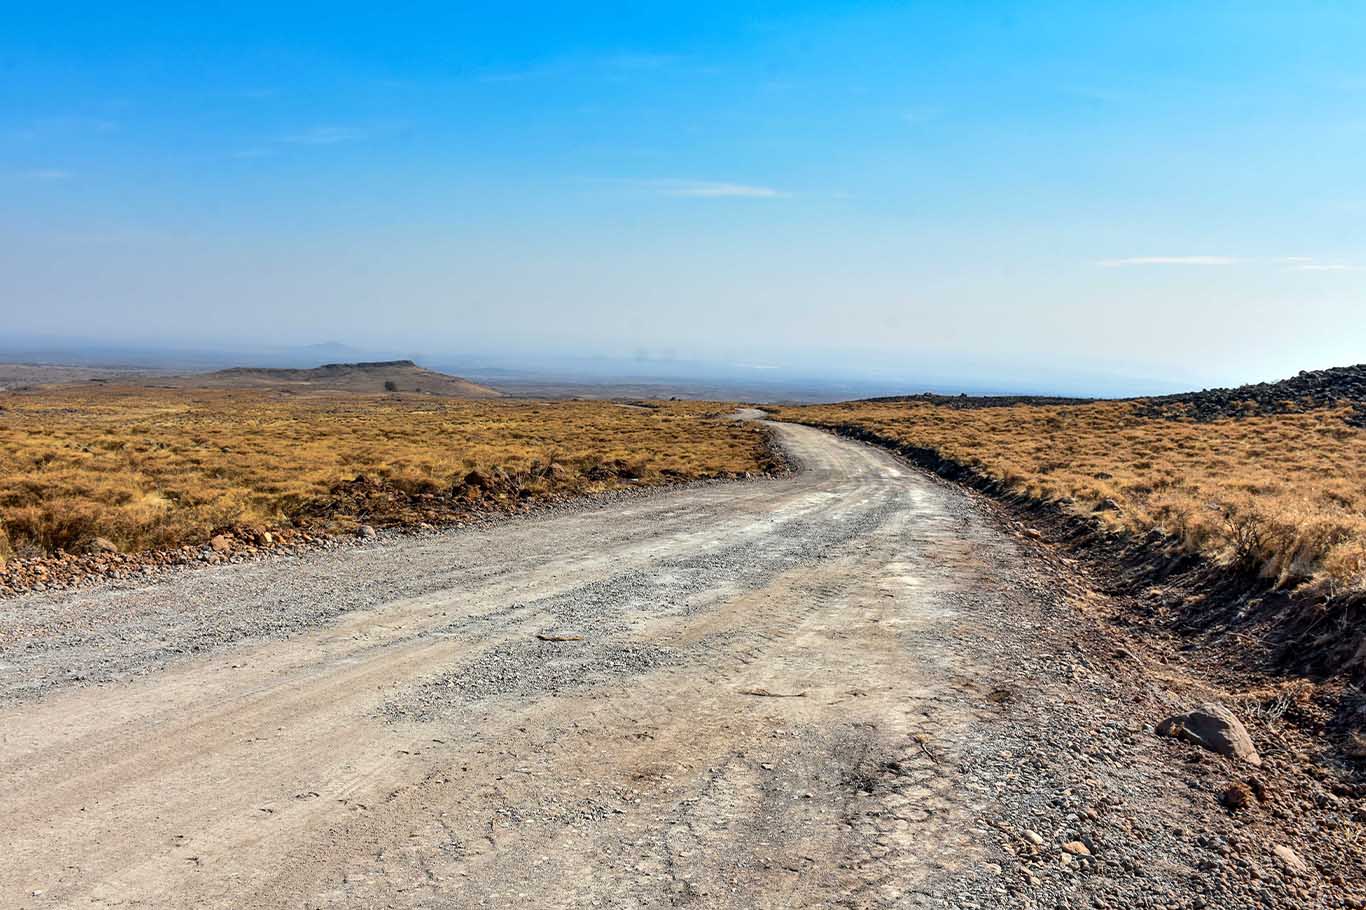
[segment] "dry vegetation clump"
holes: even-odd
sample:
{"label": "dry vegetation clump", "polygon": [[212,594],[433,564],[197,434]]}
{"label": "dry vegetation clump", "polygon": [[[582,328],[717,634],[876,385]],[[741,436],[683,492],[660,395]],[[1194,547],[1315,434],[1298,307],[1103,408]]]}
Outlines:
{"label": "dry vegetation clump", "polygon": [[219,529],[305,528],[328,532],[369,524],[441,523],[472,511],[513,510],[524,503],[633,485],[733,476],[775,468],[762,429],[705,415],[725,408],[663,403],[645,410],[603,402],[480,401],[347,395],[298,397],[249,391],[65,387],[37,393],[0,395],[0,561],[8,554],[31,556],[80,551],[103,537],[125,552],[203,543]]}
{"label": "dry vegetation clump", "polygon": [[1311,582],[1330,594],[1366,592],[1366,432],[1343,422],[1352,410],[1341,408],[1198,422],[1140,417],[1133,402],[956,409],[910,400],[782,408],[781,418],[822,426],[859,428],[899,444],[920,447],[993,478],[1009,490],[1091,515],[1113,528],[1144,533],[1155,529],[1179,539],[1188,551],[1256,572],[1282,586]]}

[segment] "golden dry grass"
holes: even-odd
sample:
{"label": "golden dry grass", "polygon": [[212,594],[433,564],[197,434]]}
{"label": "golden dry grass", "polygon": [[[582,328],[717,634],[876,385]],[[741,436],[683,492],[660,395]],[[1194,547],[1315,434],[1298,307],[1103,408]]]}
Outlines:
{"label": "golden dry grass", "polygon": [[[757,427],[707,416],[730,408],[683,403],[631,409],[607,402],[464,401],[451,399],[337,395],[305,398],[245,391],[64,387],[36,393],[0,395],[0,553],[38,554],[79,548],[100,535],[127,551],[203,542],[215,528],[285,526],[324,517],[337,484],[364,474],[385,489],[418,500],[440,493],[446,502],[512,498],[514,502],[629,485],[723,476],[763,470],[770,458]],[[486,489],[461,483],[472,469],[494,480]]]}
{"label": "golden dry grass", "polygon": [[[1366,591],[1366,432],[1344,425],[1341,412],[1319,411],[1200,423],[1136,417],[1131,403],[1109,402],[1070,406],[1018,406],[970,409],[905,401],[852,403],[780,409],[781,418],[825,426],[854,425],[900,442],[936,450],[941,456],[979,470],[1014,490],[1042,500],[1062,500],[1069,509],[1096,517],[1116,527],[1145,533],[1155,528],[1179,538],[1188,549],[1227,563],[1241,562],[1284,584],[1310,579],[1332,593]],[[1093,511],[1108,498],[1120,506],[1118,511]]]}

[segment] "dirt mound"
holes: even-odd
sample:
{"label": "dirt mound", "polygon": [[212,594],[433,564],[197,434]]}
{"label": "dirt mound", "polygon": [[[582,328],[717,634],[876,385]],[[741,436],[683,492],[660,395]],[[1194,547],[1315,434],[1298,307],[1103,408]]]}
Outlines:
{"label": "dirt mound", "polygon": [[1303,371],[1294,377],[1279,381],[1177,394],[1141,400],[1135,412],[1141,416],[1169,419],[1190,419],[1201,422],[1268,414],[1280,414],[1322,409],[1352,408],[1346,422],[1354,426],[1366,426],[1366,363],[1352,366],[1313,371]]}
{"label": "dirt mound", "polygon": [[410,360],[325,364],[316,368],[300,369],[238,367],[209,373],[174,378],[170,383],[181,388],[234,388],[298,392],[321,391],[339,391],[365,393],[401,392],[465,398],[501,398],[502,392],[466,379],[423,368]]}

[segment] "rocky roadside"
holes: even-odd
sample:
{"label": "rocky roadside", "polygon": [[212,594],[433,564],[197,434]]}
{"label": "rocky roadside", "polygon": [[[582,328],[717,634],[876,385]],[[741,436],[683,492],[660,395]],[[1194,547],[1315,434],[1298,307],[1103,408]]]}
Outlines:
{"label": "rocky roadside", "polygon": [[1039,617],[1018,612],[1011,618],[1019,633],[994,638],[996,674],[988,686],[976,681],[979,721],[975,741],[957,755],[963,786],[984,813],[975,835],[993,858],[938,881],[929,905],[971,908],[1315,908],[1366,908],[1366,784],[1360,764],[1324,748],[1313,723],[1294,723],[1293,711],[1263,710],[1182,660],[1171,639],[1116,627],[1111,618],[1118,605],[1092,587],[1084,573],[986,495],[972,494],[1036,559],[1023,583],[1045,607]]}

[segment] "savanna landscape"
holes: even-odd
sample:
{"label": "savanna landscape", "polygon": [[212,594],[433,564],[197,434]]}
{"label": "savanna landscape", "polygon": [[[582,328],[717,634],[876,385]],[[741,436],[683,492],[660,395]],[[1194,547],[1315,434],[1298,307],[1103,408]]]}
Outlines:
{"label": "savanna landscape", "polygon": [[734,407],[727,404],[477,400],[436,395],[351,393],[328,382],[302,396],[267,387],[170,389],[85,383],[0,396],[0,559],[10,563],[0,579],[50,584],[28,570],[63,555],[77,569],[80,556],[204,547],[217,536],[221,546],[258,548],[290,543],[302,535],[345,535],[366,527],[442,525],[576,496],[630,487],[747,476],[781,469],[758,426],[729,419]]}
{"label": "savanna landscape", "polygon": [[[380,694],[335,702],[317,736],[323,753],[269,752],[261,773],[302,789],[337,773],[322,754],[438,742],[420,773],[452,775],[450,761],[480,741],[448,726],[475,705],[495,705],[521,726],[546,725],[562,738],[574,727],[540,711],[630,684],[644,701],[620,704],[637,725],[661,702],[672,713],[736,718],[707,734],[653,725],[643,743],[663,742],[668,755],[736,756],[776,718],[744,712],[733,698],[840,696],[845,663],[881,653],[879,668],[853,677],[886,693],[863,704],[858,757],[850,765],[824,719],[802,710],[796,741],[757,767],[796,775],[820,819],[850,781],[875,818],[908,800],[933,809],[897,849],[859,862],[991,889],[976,877],[918,853],[919,837],[955,838],[956,787],[998,789],[993,847],[1017,866],[1000,907],[1024,893],[1083,894],[1100,884],[1133,895],[1151,886],[1128,872],[1152,846],[1199,866],[1170,827],[1183,819],[1248,865],[1200,881],[1198,893],[1234,902],[1262,893],[1295,906],[1331,906],[1366,863],[1352,806],[1363,737],[1363,447],[1356,367],[1237,390],[1125,401],[922,395],[804,406],[705,401],[521,399],[407,363],[368,363],[299,370],[259,369],[29,383],[0,395],[0,524],[3,549],[0,656],[21,671],[0,689],[18,708],[36,696],[85,700],[140,676],[197,671],[184,654],[249,654],[266,663],[322,660],[317,693],[375,676]],[[881,615],[840,627],[849,655],[803,618],[812,605],[897,604],[935,604],[934,655],[992,669],[952,683],[952,709],[899,735],[878,730],[908,679],[930,686],[920,645],[882,650]],[[441,859],[439,846],[414,853],[420,867],[460,870],[490,894],[509,876],[541,889],[572,853],[528,874],[495,847]],[[999,759],[1038,734],[1105,763],[1105,770],[1078,789],[1070,761],[1021,773]],[[172,775],[176,806],[237,844],[256,836],[250,806],[205,813],[193,784]],[[182,694],[148,689],[150,724],[167,697],[227,736],[237,723],[199,701],[228,695],[209,676]],[[690,701],[697,666],[717,674],[713,640],[741,642],[743,674],[721,694]],[[666,786],[619,825],[600,829],[594,849],[613,856],[670,808]],[[628,770],[660,753],[625,751],[622,769],[580,777],[573,798],[593,804],[644,772]],[[867,873],[838,871],[853,853],[796,838],[793,848],[821,853],[821,888],[863,888]],[[381,862],[382,876],[343,886],[349,903],[417,883],[409,859]],[[497,801],[422,800],[379,817],[407,827],[433,812],[496,813]],[[303,895],[328,868],[277,864],[255,852],[275,890]],[[982,696],[1009,721],[989,754],[965,741]],[[502,826],[554,852],[566,828],[549,817]],[[358,624],[353,646],[335,658],[311,656],[336,622]],[[1078,686],[1118,709],[1078,728],[1071,720]],[[322,805],[288,812],[294,838],[341,818]],[[155,894],[183,850],[157,855],[135,889]],[[83,779],[107,760],[100,750],[63,757],[63,774]],[[599,745],[534,747],[566,766],[590,760]],[[454,649],[412,678],[403,667],[437,640]],[[759,814],[755,823],[766,838],[786,838],[795,816]],[[41,868],[46,838],[14,842],[25,868]],[[1215,763],[1171,765],[1163,742],[1179,742],[1187,764],[1208,749]],[[88,877],[59,876],[58,894],[83,895]],[[1078,658],[1060,677],[1043,641]],[[1038,788],[1074,794],[1041,809],[1028,795]],[[161,784],[162,774],[136,771],[123,792]],[[1137,781],[1184,780],[1188,799]],[[113,747],[122,740],[93,719],[83,726]],[[941,770],[941,749],[961,762],[955,784]],[[371,657],[367,641],[408,629]],[[1169,874],[1156,886],[1171,897],[1186,887]],[[83,844],[77,812],[62,843]],[[129,860],[118,849],[100,854],[113,869]],[[252,738],[224,761],[258,754]],[[901,775],[933,782],[918,797]],[[777,885],[763,874],[748,886],[763,894]],[[1283,852],[1256,859],[1261,837]],[[458,901],[461,888],[420,886]],[[600,894],[588,877],[575,893]]]}
{"label": "savanna landscape", "polygon": [[1313,584],[1331,595],[1366,592],[1366,434],[1351,422],[1357,411],[1349,404],[1278,414],[1252,414],[1203,420],[1145,413],[1145,402],[1127,401],[1040,405],[1029,402],[978,407],[906,399],[778,409],[780,416],[822,427],[866,431],[891,444],[923,449],[999,483],[1001,491],[1059,504],[1117,530],[1142,535],[1153,529],[1178,539],[1185,548],[1282,585]]}
{"label": "savanna landscape", "polygon": [[174,4],[9,4],[0,37],[0,910],[1366,910],[1366,53],[1366,5],[1335,2],[767,2]]}

